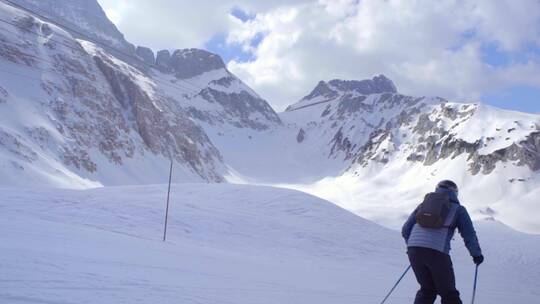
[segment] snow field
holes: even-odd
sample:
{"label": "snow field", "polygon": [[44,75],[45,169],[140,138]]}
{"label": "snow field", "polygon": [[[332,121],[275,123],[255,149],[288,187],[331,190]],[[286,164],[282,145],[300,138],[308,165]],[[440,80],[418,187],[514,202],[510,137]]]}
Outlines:
{"label": "snow field", "polygon": [[[27,190],[4,188],[0,190],[0,238],[0,271],[4,274],[0,284],[0,303],[281,303],[378,303],[407,265],[404,245],[397,231],[387,229],[363,219],[328,202],[297,191],[264,187],[211,184],[177,184],[172,189],[167,243],[161,242],[166,192],[166,185],[103,188],[88,190]],[[486,265],[481,268],[478,303],[534,303],[538,297],[537,282],[540,278],[538,250],[538,237],[515,232],[496,222],[484,222],[479,227],[479,235],[486,254]],[[455,250],[458,282],[465,300],[470,294],[473,266],[461,244]],[[409,273],[388,303],[411,303],[417,284]]]}

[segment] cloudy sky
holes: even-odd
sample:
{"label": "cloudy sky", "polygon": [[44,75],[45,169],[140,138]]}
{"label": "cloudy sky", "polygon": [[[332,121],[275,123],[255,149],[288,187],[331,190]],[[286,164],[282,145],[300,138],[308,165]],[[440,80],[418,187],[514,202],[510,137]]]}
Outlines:
{"label": "cloudy sky", "polygon": [[384,74],[395,82],[400,92],[415,95],[435,95],[459,101],[481,101],[506,108],[540,113],[540,0],[350,0],[200,0],[196,1],[164,0],[98,0],[107,14],[132,43],[151,47],[155,50],[193,47],[204,48],[221,55],[231,70],[279,110],[308,94],[319,80],[342,79],[366,79],[378,74]]}

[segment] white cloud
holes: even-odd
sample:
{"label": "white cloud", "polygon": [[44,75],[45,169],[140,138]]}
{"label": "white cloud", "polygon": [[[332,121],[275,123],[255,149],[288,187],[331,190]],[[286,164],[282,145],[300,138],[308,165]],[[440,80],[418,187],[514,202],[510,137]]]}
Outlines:
{"label": "white cloud", "polygon": [[194,47],[200,47],[215,34],[229,28],[230,19],[228,15],[233,6],[231,2],[214,0],[206,1],[183,1],[161,0],[150,1],[142,0],[99,0],[108,16],[119,16],[112,19],[129,41],[135,44],[148,46],[154,49],[168,49]]}
{"label": "white cloud", "polygon": [[242,0],[215,0],[193,1],[161,0],[98,0],[107,14],[125,35],[131,43],[148,46],[154,49],[169,49],[195,47],[202,47],[206,41],[218,33],[227,33],[233,25],[234,21],[229,16],[233,8],[239,8],[251,12],[263,12],[284,5],[293,5],[307,2],[307,0],[268,0],[264,1]]}
{"label": "white cloud", "polygon": [[[504,51],[517,51],[539,39],[540,1],[382,1],[378,0],[344,1],[319,0],[319,2],[274,9],[266,13],[257,15],[256,19],[236,26],[230,35],[232,41],[247,42],[258,32],[266,32],[266,37],[254,51],[257,59],[251,62],[230,62],[229,68],[271,101],[279,110],[307,94],[319,80],[335,78],[363,79],[382,72],[395,81],[400,92],[417,95],[438,95],[450,98],[471,100],[477,99],[487,91],[504,86],[523,83],[539,86],[540,64],[532,60],[525,64],[515,64],[505,67],[493,67],[485,63],[482,54],[482,43],[494,43]],[[529,10],[532,14],[521,14]],[[515,21],[512,25],[506,24]]]}
{"label": "white cloud", "polygon": [[496,1],[488,0],[479,0],[473,2],[471,14],[478,28],[478,31],[482,38],[489,41],[494,41],[499,44],[502,49],[510,51],[515,51],[520,49],[525,43],[536,42],[540,47],[540,1],[534,0],[519,0],[515,1],[507,0],[500,0]]}
{"label": "white cloud", "polygon": [[[361,79],[382,73],[393,79],[401,92],[416,95],[437,95],[453,99],[474,100],[487,92],[516,84],[524,84],[540,87],[540,59],[534,55],[527,59],[501,67],[489,66],[483,57],[482,47],[489,44],[501,51],[521,55],[526,47],[535,44],[540,48],[540,0],[445,0],[435,1],[427,0],[409,1],[387,0],[295,0],[223,0],[187,1],[159,0],[152,1],[136,0],[98,0],[131,42],[159,49],[166,48],[201,47],[217,33],[228,33],[227,43],[241,45],[244,51],[253,53],[255,59],[250,62],[229,62],[229,69],[251,86],[279,110],[307,94],[319,80],[328,80],[334,78]],[[245,23],[228,15],[234,7],[255,14],[256,18]],[[262,33],[265,38],[256,46],[252,46],[252,40]]]}

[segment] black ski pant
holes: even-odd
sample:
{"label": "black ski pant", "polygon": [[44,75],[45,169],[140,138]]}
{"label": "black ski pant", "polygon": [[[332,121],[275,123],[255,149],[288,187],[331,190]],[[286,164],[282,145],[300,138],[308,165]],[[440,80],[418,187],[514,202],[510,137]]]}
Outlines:
{"label": "black ski pant", "polygon": [[441,298],[441,304],[461,304],[460,295],[455,286],[455,277],[452,262],[450,256],[441,252],[432,249],[419,247],[408,247],[408,256],[417,280],[421,287],[417,293],[414,304],[433,304],[438,294]]}

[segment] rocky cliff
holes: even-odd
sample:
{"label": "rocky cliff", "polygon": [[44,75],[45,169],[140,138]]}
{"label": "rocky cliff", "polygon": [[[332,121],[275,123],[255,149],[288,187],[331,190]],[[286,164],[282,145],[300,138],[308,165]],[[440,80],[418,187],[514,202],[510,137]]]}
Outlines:
{"label": "rocky cliff", "polygon": [[[0,124],[0,148],[4,175],[0,175],[3,184],[39,184],[72,187],[84,187],[103,184],[153,183],[165,180],[167,164],[171,158],[178,165],[177,180],[221,182],[225,172],[223,158],[208,136],[204,127],[209,125],[216,129],[225,127],[261,130],[280,124],[280,119],[268,104],[226,69],[220,56],[196,49],[178,50],[164,62],[164,52],[160,52],[156,63],[151,49],[140,47],[132,53],[148,64],[143,69],[113,52],[108,47],[88,41],[39,17],[5,4],[0,4],[0,18],[10,21],[1,26],[5,30],[0,33],[0,53],[2,80],[0,91],[0,112],[3,118]],[[33,5],[42,11],[49,11],[50,17],[60,19],[59,23],[87,18],[78,30],[97,29],[88,33],[116,39],[114,43],[106,39],[112,46],[125,45],[115,26],[108,26],[97,3],[70,1],[60,9],[50,12],[55,6],[50,2],[28,1],[25,5]],[[156,67],[157,62],[165,68]]]}

